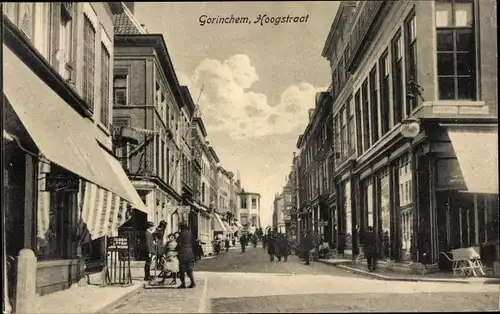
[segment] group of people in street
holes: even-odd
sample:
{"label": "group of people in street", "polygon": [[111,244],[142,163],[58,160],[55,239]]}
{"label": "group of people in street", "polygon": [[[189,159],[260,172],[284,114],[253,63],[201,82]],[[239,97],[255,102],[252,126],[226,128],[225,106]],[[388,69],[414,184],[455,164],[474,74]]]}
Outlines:
{"label": "group of people in street", "polygon": [[263,236],[262,243],[263,241],[263,248],[266,249],[269,256],[271,262],[273,262],[276,256],[278,261],[284,260],[286,262],[288,259],[288,257],[291,253],[291,244],[287,235],[288,234],[273,232],[269,230],[267,235]]}
{"label": "group of people in street", "polygon": [[[179,223],[179,232],[171,233],[166,237],[166,241],[164,240],[167,224],[165,221],[161,221],[157,228],[152,222],[148,222],[148,228],[145,235],[145,249],[147,252],[147,258],[144,269],[145,273],[144,281],[152,281],[151,270],[152,263],[155,270],[159,271],[158,278],[162,278],[159,284],[164,284],[167,277],[172,279],[170,285],[176,285],[178,277],[181,283],[178,289],[189,288],[193,288],[196,286],[194,278],[194,263],[203,256],[202,244],[199,240],[194,241],[191,233],[185,223]],[[185,276],[187,275],[190,280],[190,285],[186,286]]]}

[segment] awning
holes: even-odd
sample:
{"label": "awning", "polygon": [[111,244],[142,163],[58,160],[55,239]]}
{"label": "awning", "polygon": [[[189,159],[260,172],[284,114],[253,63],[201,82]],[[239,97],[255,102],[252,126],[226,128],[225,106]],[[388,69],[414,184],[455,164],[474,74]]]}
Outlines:
{"label": "awning", "polygon": [[105,152],[98,144],[92,132],[95,127],[91,121],[82,117],[75,111],[24,64],[7,46],[3,43],[4,77],[10,78],[4,82],[4,91],[5,95],[16,114],[44,157],[83,178],[121,197],[140,210],[146,211],[146,207],[140,199],[135,190],[130,189],[131,184],[125,184],[122,176],[126,176],[123,170],[117,169],[110,161]]}
{"label": "awning", "polygon": [[196,201],[186,200],[187,203],[193,207],[198,211],[203,210],[202,208],[199,204],[198,205]]}
{"label": "awning", "polygon": [[225,221],[223,221],[223,224],[225,228],[227,231],[228,232],[232,232],[232,229],[229,224]]}
{"label": "awning", "polygon": [[448,127],[448,135],[450,139],[462,172],[467,188],[467,192],[476,193],[486,193],[499,194],[498,177],[498,132],[490,130],[466,128],[462,127]]}
{"label": "awning", "polygon": [[216,229],[213,231],[223,231],[225,233],[229,232],[228,231],[225,226],[219,214],[215,213],[214,214],[214,215],[216,219],[217,223],[214,229]]}

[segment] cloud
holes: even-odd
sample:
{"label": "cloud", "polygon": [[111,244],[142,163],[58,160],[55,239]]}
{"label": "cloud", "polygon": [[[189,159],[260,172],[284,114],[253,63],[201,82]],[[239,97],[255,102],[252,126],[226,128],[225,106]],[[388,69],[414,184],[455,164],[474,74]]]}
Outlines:
{"label": "cloud", "polygon": [[315,94],[320,91],[325,91],[327,87],[319,88],[305,82],[287,87],[283,92],[279,104],[270,104],[265,94],[251,90],[252,85],[259,80],[259,76],[249,57],[244,54],[236,54],[223,61],[208,59],[203,60],[195,69],[193,75],[189,76],[179,70],[177,74],[180,84],[188,86],[193,96],[197,97],[202,86],[203,88],[199,103],[201,112],[207,126],[212,131],[222,131],[236,139],[288,133],[304,128],[308,120],[308,109],[314,107]]}

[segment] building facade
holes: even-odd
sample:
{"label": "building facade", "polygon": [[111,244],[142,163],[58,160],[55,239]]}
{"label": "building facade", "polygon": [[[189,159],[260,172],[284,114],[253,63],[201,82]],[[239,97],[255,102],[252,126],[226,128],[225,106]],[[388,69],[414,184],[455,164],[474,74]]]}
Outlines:
{"label": "building facade", "polygon": [[[6,189],[3,215],[5,248],[2,262],[5,270],[8,260],[14,260],[20,250],[32,250],[36,257],[36,273],[26,274],[26,281],[34,276],[36,292],[42,295],[65,289],[82,278],[90,241],[109,235],[115,235],[119,226],[129,218],[129,209],[134,208],[146,213],[147,209],[135,191],[112,151],[112,91],[114,42],[113,16],[110,6],[105,3],[59,3],[3,3],[3,75],[10,78],[4,83],[5,123],[3,132],[6,143],[3,152],[5,159],[4,172]],[[11,301],[16,299],[13,289],[18,279],[16,273],[9,273],[7,290]],[[97,254],[103,254],[99,246]]]}
{"label": "building facade", "polygon": [[[123,228],[123,233],[130,236],[136,247],[141,247],[148,220],[158,226],[161,220],[167,222],[167,234],[177,230],[180,214],[176,211],[177,205],[182,205],[182,182],[184,155],[187,150],[184,138],[186,133],[183,113],[190,104],[184,105],[184,96],[174,71],[166,45],[162,36],[147,34],[124,5],[115,10],[114,22],[115,26],[115,48],[113,90],[113,124],[117,129],[128,128],[135,130],[136,143],[117,141],[116,150],[129,177],[149,209],[148,216],[135,212],[133,217]],[[139,250],[134,250],[135,258],[141,258]]]}
{"label": "building facade", "polygon": [[[363,2],[343,1],[328,37],[323,54],[330,62],[333,73],[343,72],[340,76],[333,76],[332,91],[336,143],[347,139],[346,149],[341,145],[334,145],[341,158],[336,159],[334,174],[338,190],[337,205],[341,214],[339,224],[340,248],[351,248],[354,255],[359,254],[363,241],[363,232],[367,226],[374,226],[380,244],[382,257],[425,263],[439,262],[439,253],[455,248],[480,245],[485,251],[493,251],[485,262],[499,259],[498,238],[498,178],[492,168],[497,169],[497,93],[497,58],[487,51],[496,48],[496,20],[491,14],[496,8],[496,1],[377,1]],[[343,116],[347,116],[347,137],[343,133]],[[473,161],[481,159],[481,165]]]}
{"label": "building facade", "polygon": [[194,117],[191,127],[192,137],[192,171],[194,191],[194,202],[198,205],[199,209],[197,213],[198,226],[197,231],[197,237],[203,244],[204,242],[203,249],[205,254],[211,254],[212,252],[211,238],[212,232],[212,226],[210,208],[210,204],[208,200],[208,192],[207,188],[209,184],[209,180],[207,174],[207,170],[209,167],[209,163],[205,145],[207,134],[203,121],[201,117]]}
{"label": "building facade", "polygon": [[274,205],[273,212],[272,226],[273,230],[279,233],[285,233],[285,223],[284,219],[285,205],[285,200],[284,193],[277,193],[275,196],[273,204]]}
{"label": "building facade", "polygon": [[299,206],[299,215],[301,222],[301,230],[310,230],[314,234],[315,238],[323,237],[326,241],[335,242],[335,237],[333,236],[336,223],[335,214],[335,188],[332,175],[335,155],[333,149],[333,124],[332,99],[328,92],[321,92],[316,95],[315,108],[309,110],[309,122],[304,132],[299,138],[297,144],[300,154],[297,156],[300,160],[296,169],[300,184],[298,189],[300,201]]}
{"label": "building facade", "polygon": [[244,227],[249,229],[252,228],[260,228],[260,193],[247,192],[242,188],[241,191],[238,195],[237,206],[237,218],[240,224]]}

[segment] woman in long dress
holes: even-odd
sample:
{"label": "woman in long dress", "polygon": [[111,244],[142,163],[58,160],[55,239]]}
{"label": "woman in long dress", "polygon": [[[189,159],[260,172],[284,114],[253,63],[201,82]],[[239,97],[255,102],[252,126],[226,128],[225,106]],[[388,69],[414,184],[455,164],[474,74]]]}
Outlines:
{"label": "woman in long dress", "polygon": [[177,283],[176,278],[177,280],[177,274],[179,271],[179,261],[177,257],[178,253],[177,248],[178,243],[177,242],[174,234],[169,234],[167,243],[166,248],[166,261],[164,266],[164,270],[163,274],[164,274],[162,281],[160,282],[162,285],[167,277],[171,277],[172,281],[169,285],[176,285]]}

